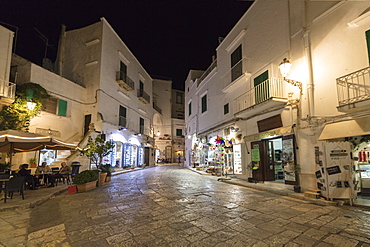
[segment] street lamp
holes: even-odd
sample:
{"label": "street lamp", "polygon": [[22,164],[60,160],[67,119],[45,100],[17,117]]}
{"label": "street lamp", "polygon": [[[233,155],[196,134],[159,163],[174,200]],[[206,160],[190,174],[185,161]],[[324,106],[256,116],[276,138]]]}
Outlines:
{"label": "street lamp", "polygon": [[155,134],[158,136],[160,136],[160,131],[158,130],[159,131]]}
{"label": "street lamp", "polygon": [[302,84],[301,82],[285,78],[289,75],[292,64],[287,58],[284,58],[283,60],[278,67],[279,67],[280,72],[284,79],[284,81],[285,81],[295,86],[299,87],[301,95],[302,93]]}

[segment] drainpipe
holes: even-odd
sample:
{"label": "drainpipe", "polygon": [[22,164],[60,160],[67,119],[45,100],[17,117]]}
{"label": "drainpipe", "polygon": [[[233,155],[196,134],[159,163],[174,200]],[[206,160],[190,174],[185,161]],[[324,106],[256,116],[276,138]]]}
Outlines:
{"label": "drainpipe", "polygon": [[307,27],[307,12],[306,14],[307,6],[307,1],[305,1],[304,8],[303,28],[304,32],[303,39],[304,45],[304,49],[307,66],[308,74],[307,91],[308,105],[308,109],[309,113],[308,115],[309,119],[315,115],[314,102],[314,85],[313,74],[312,55],[311,48],[310,35],[310,31]]}

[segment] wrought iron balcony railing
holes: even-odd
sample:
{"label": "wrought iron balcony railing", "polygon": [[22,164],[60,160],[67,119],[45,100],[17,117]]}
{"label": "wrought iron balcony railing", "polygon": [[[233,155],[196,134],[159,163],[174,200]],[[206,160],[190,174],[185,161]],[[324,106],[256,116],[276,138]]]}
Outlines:
{"label": "wrought iron balcony railing", "polygon": [[128,91],[133,91],[134,89],[134,84],[135,84],[133,80],[128,77],[125,73],[121,71],[117,71],[116,76],[116,80],[119,86],[123,88]]}
{"label": "wrought iron balcony railing", "polygon": [[215,59],[212,63],[207,69],[201,76],[198,80],[198,82],[197,86],[199,86],[202,81],[211,73],[213,69],[217,67],[217,59]]}
{"label": "wrought iron balcony railing", "polygon": [[337,85],[338,100],[339,106],[342,106],[370,99],[370,67],[368,67],[363,69],[344,76],[340,77],[336,79]]}
{"label": "wrought iron balcony railing", "polygon": [[252,106],[259,104],[272,98],[288,99],[288,89],[289,83],[279,78],[271,78],[254,87],[253,88],[237,98],[236,99],[236,112],[242,111]]}
{"label": "wrought iron balcony railing", "polygon": [[0,83],[0,97],[3,98],[3,97],[5,98],[12,99],[12,101],[15,97],[16,84],[14,83],[1,80]]}
{"label": "wrought iron balcony railing", "polygon": [[150,96],[144,91],[145,90],[139,89],[137,91],[137,96],[141,102],[143,102],[145,104],[149,104],[150,102]]}

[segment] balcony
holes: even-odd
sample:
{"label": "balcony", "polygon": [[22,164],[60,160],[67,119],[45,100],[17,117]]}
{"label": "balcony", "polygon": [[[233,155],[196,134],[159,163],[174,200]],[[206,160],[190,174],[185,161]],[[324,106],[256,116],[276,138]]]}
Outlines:
{"label": "balcony", "polygon": [[140,101],[145,104],[149,104],[150,102],[150,97],[144,90],[140,89],[138,89],[137,92],[137,96]]}
{"label": "balcony", "polygon": [[129,78],[126,74],[121,71],[117,71],[116,76],[116,81],[118,85],[127,91],[133,91],[134,89],[134,81]]}
{"label": "balcony", "polygon": [[197,86],[199,86],[202,81],[213,71],[213,69],[217,67],[217,59],[215,59],[212,63],[207,69],[201,76],[198,80]]}
{"label": "balcony", "polygon": [[158,113],[162,114],[162,109],[159,107],[158,106],[155,101],[154,103],[153,101],[153,107]]}
{"label": "balcony", "polygon": [[275,109],[280,107],[284,107],[288,101],[288,93],[292,91],[290,88],[292,85],[282,79],[276,78],[270,78],[245,93],[237,98],[236,99],[236,117],[247,117],[255,115],[256,113],[260,113],[266,111],[270,109]]}
{"label": "balcony", "polygon": [[12,103],[13,103],[15,96],[16,84],[14,83],[9,82],[1,80],[0,83],[0,104],[9,105]]}
{"label": "balcony", "polygon": [[337,107],[338,111],[343,112],[352,112],[370,107],[370,67],[368,67],[363,69],[344,76],[340,77],[336,79],[337,85],[338,100],[339,106]]}
{"label": "balcony", "polygon": [[224,85],[222,91],[225,93],[229,93],[233,91],[237,90],[247,82],[251,76],[251,75],[252,74],[247,71],[248,65],[248,58],[244,58],[241,60],[236,64],[227,72],[222,76],[221,77],[224,81]]}

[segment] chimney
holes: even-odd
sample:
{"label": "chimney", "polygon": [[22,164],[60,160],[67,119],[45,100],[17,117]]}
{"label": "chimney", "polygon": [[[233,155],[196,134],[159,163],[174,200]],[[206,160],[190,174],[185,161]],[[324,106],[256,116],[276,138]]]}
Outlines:
{"label": "chimney", "polygon": [[55,72],[61,76],[63,76],[63,64],[64,60],[65,44],[66,25],[62,24],[61,29],[60,38],[59,36],[58,50],[55,65]]}

